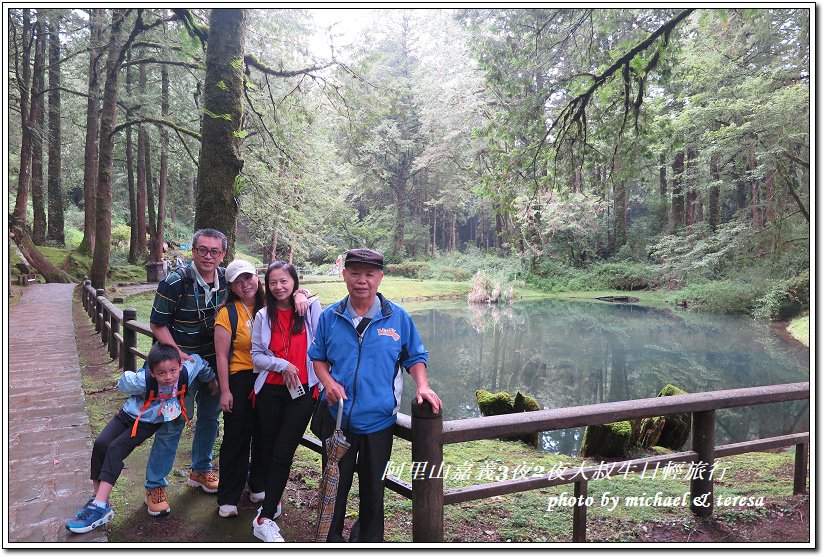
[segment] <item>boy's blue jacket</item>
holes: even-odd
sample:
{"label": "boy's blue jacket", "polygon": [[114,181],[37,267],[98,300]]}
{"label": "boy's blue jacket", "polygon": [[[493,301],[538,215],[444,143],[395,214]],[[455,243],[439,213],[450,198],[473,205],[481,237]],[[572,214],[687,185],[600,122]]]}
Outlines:
{"label": "boy's blue jacket", "polygon": [[[413,321],[403,308],[387,300],[378,292],[381,309],[365,330],[360,341],[347,308],[348,296],[339,302],[326,308],[320,317],[314,341],[308,350],[311,360],[326,361],[330,366],[330,373],[334,380],[344,387],[347,398],[344,402],[344,416],[342,427],[354,433],[365,434],[385,429],[395,423],[403,387],[402,367],[407,369],[419,362],[426,364],[428,355]],[[336,406],[329,411],[336,417],[337,410]],[[325,405],[325,393],[321,397]]]}
{"label": "boy's blue jacket", "polygon": [[[144,367],[136,371],[124,371],[116,386],[122,392],[131,395],[124,403],[122,409],[130,416],[136,419],[139,414],[141,422],[158,423],[172,420],[182,413],[178,398],[174,396],[164,400],[155,400],[147,410],[141,414],[140,410],[145,403],[146,387]],[[208,382],[215,378],[215,374],[206,361],[196,354],[191,354],[195,361],[186,361],[182,364],[188,371],[190,389],[194,381]],[[159,385],[160,395],[175,394],[175,386],[167,387]]]}

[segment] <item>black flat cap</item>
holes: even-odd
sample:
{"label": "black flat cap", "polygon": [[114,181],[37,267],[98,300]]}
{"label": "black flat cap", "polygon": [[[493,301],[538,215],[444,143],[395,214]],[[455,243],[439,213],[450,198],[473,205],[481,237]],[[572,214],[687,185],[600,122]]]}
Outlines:
{"label": "black flat cap", "polygon": [[378,252],[364,248],[357,248],[347,251],[344,264],[344,267],[348,267],[351,264],[366,264],[375,266],[383,270],[384,262],[383,256]]}

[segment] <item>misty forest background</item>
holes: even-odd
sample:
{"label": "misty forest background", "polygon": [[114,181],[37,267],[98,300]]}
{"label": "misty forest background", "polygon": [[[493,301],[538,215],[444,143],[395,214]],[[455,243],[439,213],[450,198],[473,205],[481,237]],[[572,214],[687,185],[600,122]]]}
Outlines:
{"label": "misty forest background", "polygon": [[351,247],[366,246],[384,251],[395,275],[468,282],[480,268],[494,281],[552,291],[654,288],[676,292],[694,308],[783,319],[805,312],[809,306],[810,166],[810,9],[570,9],[369,10],[355,35],[339,25],[324,29],[316,11],[293,9],[7,9],[8,193],[10,234],[19,250],[49,281],[87,275],[102,289],[120,267],[160,260],[162,242],[187,243],[196,227],[212,226],[230,235],[229,262],[235,253],[259,263],[284,258],[317,273],[327,272],[338,254]]}

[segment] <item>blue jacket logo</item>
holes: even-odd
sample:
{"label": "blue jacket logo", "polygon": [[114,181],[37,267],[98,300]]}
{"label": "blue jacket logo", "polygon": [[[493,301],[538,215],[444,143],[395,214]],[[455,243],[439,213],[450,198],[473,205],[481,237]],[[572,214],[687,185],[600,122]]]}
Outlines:
{"label": "blue jacket logo", "polygon": [[393,328],[378,328],[377,331],[378,335],[391,337],[395,342],[399,341],[400,337],[396,330]]}

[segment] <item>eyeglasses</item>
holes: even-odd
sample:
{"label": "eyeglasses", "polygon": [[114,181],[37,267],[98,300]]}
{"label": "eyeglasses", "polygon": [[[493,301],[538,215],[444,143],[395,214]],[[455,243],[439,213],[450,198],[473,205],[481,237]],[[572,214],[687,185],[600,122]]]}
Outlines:
{"label": "eyeglasses", "polygon": [[194,248],[194,249],[201,257],[205,257],[208,253],[214,260],[224,251],[216,248],[211,249],[201,246]]}

